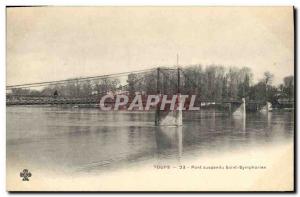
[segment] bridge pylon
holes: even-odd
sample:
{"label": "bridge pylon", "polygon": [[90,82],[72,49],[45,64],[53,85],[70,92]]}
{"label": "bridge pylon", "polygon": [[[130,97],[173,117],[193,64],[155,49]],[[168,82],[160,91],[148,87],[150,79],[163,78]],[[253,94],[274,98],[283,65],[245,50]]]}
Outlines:
{"label": "bridge pylon", "polygon": [[246,117],[246,105],[245,98],[242,98],[242,102],[240,106],[233,112],[233,116],[238,116],[244,118]]}
{"label": "bridge pylon", "polygon": [[160,100],[160,102],[156,105],[155,120],[155,125],[158,126],[182,126],[182,110],[183,108],[181,100],[180,87],[180,70],[178,67],[177,72],[177,106],[175,110],[171,110],[167,112],[162,112],[160,108],[160,105],[162,96],[160,90],[160,68],[157,68],[157,95],[159,96]]}

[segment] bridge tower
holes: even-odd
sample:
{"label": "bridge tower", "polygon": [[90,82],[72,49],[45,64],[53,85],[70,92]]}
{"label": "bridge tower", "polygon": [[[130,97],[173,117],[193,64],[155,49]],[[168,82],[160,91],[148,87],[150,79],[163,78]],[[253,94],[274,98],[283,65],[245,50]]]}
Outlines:
{"label": "bridge tower", "polygon": [[172,111],[170,111],[163,115],[160,110],[160,106],[162,95],[161,96],[160,85],[161,87],[160,80],[160,68],[157,68],[157,95],[160,99],[160,102],[156,105],[155,120],[155,125],[158,126],[182,126],[182,109],[180,105],[181,104],[180,89],[180,69],[178,66],[177,71],[177,108]]}

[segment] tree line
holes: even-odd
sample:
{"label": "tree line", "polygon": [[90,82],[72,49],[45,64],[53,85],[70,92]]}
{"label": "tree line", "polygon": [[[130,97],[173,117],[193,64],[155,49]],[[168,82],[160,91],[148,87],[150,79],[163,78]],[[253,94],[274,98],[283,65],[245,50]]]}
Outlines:
{"label": "tree line", "polygon": [[[180,75],[180,92],[183,94],[196,94],[198,99],[219,101],[222,100],[234,100],[244,98],[247,100],[264,101],[269,101],[273,103],[277,101],[280,96],[290,100],[294,100],[294,76],[286,76],[281,84],[277,86],[273,85],[274,75],[269,72],[265,72],[259,81],[254,83],[253,78],[254,74],[250,68],[246,67],[239,68],[235,67],[226,67],[219,65],[211,65],[205,67],[201,65],[193,65],[181,68]],[[132,96],[138,93],[143,94],[156,94],[158,90],[163,94],[173,94],[177,93],[178,84],[178,74],[177,69],[173,70],[161,67],[159,74],[159,81],[157,81],[158,77],[157,69],[147,73],[129,74],[127,77],[127,85],[122,84],[120,79],[116,78],[105,78],[94,80],[88,80],[82,81],[76,78],[64,84],[50,85],[39,90],[19,88],[15,88],[7,95],[21,95],[44,96],[53,96],[53,92],[57,92],[59,97],[82,97],[101,96],[110,92],[114,94],[119,93],[126,93]]]}

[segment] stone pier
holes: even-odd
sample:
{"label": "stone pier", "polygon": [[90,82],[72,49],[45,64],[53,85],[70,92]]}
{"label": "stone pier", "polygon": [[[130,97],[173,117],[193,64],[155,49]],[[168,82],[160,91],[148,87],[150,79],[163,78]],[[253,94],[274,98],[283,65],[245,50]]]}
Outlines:
{"label": "stone pier", "polygon": [[182,107],[184,106],[180,106],[181,104],[181,98],[179,94],[178,97],[177,105],[176,109],[169,111],[161,111],[160,109],[160,105],[157,105],[156,109],[155,118],[155,125],[158,126],[182,126]]}
{"label": "stone pier", "polygon": [[242,98],[242,102],[240,106],[233,112],[233,116],[246,117],[246,107],[245,98]]}

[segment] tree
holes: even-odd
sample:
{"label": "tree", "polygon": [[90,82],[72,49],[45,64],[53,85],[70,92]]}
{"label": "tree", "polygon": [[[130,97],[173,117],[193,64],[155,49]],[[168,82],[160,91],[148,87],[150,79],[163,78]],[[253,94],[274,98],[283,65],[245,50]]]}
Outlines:
{"label": "tree", "polygon": [[268,85],[269,86],[271,86],[274,76],[273,74],[268,71],[267,70],[264,74],[264,80],[263,78],[265,85],[265,100],[267,101],[269,97],[268,95],[269,91]]}
{"label": "tree", "polygon": [[288,76],[284,78],[283,91],[288,97],[290,101],[291,100],[294,99],[294,76]]}
{"label": "tree", "polygon": [[137,74],[129,74],[128,77],[127,81],[128,85],[129,96],[132,98],[135,96],[136,88],[135,89],[135,84],[138,78]]}
{"label": "tree", "polygon": [[274,77],[274,75],[268,71],[267,71],[265,72],[264,73],[264,79],[266,86],[269,85],[271,85]]}
{"label": "tree", "polygon": [[93,91],[92,85],[90,80],[89,80],[82,82],[81,86],[83,87],[81,89],[83,90],[80,92],[80,96],[83,97],[89,97],[92,93],[92,89]]}

